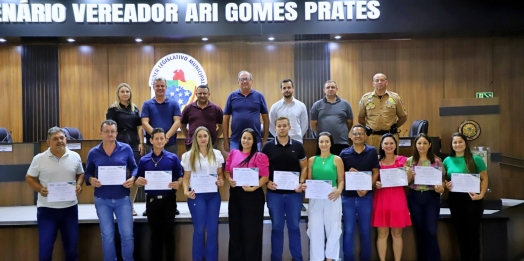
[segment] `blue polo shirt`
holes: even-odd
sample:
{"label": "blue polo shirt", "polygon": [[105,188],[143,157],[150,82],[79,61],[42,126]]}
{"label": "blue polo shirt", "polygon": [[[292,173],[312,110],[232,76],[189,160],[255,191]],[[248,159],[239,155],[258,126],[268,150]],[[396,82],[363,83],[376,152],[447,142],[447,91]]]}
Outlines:
{"label": "blue polo shirt", "polygon": [[[145,101],[142,107],[142,111],[141,118],[149,118],[149,124],[154,128],[162,128],[167,133],[172,126],[174,122],[173,116],[181,116],[180,106],[177,102],[166,97],[163,103],[158,103],[155,98]],[[173,145],[176,144],[176,132],[169,140],[165,146]],[[147,144],[151,146],[150,140],[151,136],[146,132],[146,140]]]}
{"label": "blue polo shirt", "polygon": [[[343,149],[340,155],[344,165],[344,172],[348,171],[353,168],[359,171],[371,171],[375,168],[380,170],[380,166],[376,149],[372,146],[366,144],[364,150],[360,154],[355,151],[353,146]],[[357,191],[351,191],[343,190],[343,197],[358,197]]]}
{"label": "blue polo shirt", "polygon": [[[110,156],[107,155],[104,150],[101,143],[90,150],[87,157],[87,161],[85,175],[86,184],[90,186],[89,179],[91,177],[98,178],[98,167],[103,166],[125,166],[128,172],[127,180],[133,175],[136,179],[137,171],[137,167],[131,147],[127,144],[116,141],[116,147]],[[95,197],[106,199],[119,199],[129,195],[131,189],[127,188],[122,185],[108,185],[104,186],[103,183],[100,188],[94,188],[94,193]]]}
{"label": "blue polo shirt", "polygon": [[[145,177],[145,171],[172,171],[172,181],[176,181],[182,177],[182,169],[180,161],[176,154],[163,150],[158,156],[154,154],[152,149],[151,152],[143,156],[140,160],[138,168],[138,172],[137,177]],[[162,195],[167,195],[173,191],[172,189],[168,189],[164,190],[144,190],[149,195],[155,196]],[[157,166],[155,168],[154,162],[157,162]]]}
{"label": "blue polo shirt", "polygon": [[240,141],[242,131],[247,128],[251,128],[256,132],[258,142],[262,142],[262,135],[260,118],[260,114],[268,114],[265,98],[261,93],[254,90],[251,90],[249,94],[245,96],[238,90],[233,92],[228,96],[224,112],[225,115],[231,115],[232,119],[231,126],[231,134],[230,139],[234,141]]}

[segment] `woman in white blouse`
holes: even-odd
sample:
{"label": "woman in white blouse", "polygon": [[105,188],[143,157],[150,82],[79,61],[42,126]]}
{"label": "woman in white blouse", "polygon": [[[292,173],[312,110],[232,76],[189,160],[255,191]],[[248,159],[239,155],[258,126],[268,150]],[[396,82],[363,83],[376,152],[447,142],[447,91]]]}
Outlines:
{"label": "woman in white blouse", "polygon": [[[218,220],[221,201],[220,195],[217,189],[199,185],[202,184],[206,184],[205,180],[213,179],[217,187],[224,184],[223,178],[222,165],[224,162],[224,158],[219,150],[213,149],[210,132],[207,128],[201,126],[196,129],[192,138],[192,145],[190,150],[182,155],[182,165],[184,169],[183,186],[184,192],[188,199],[187,203],[191,214],[194,228],[193,238],[192,261],[214,261],[218,260]],[[189,184],[192,178],[194,183],[193,187]],[[197,178],[199,186],[197,186]]]}

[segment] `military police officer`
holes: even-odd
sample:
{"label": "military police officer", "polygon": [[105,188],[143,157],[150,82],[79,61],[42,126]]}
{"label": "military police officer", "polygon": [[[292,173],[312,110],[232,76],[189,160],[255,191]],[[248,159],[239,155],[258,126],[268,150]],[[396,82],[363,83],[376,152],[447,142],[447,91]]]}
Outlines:
{"label": "military police officer", "polygon": [[406,122],[407,118],[407,114],[403,103],[398,94],[387,90],[388,81],[386,75],[378,73],[373,76],[373,83],[374,91],[364,94],[359,103],[358,122],[366,126],[366,131],[369,136],[366,143],[379,149],[381,136],[387,133],[397,134],[397,128]]}

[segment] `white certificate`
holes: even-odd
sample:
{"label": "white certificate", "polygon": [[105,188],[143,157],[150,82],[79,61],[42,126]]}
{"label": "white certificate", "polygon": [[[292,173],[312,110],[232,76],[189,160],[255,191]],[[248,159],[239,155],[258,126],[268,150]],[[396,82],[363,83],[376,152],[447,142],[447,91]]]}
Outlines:
{"label": "white certificate", "polygon": [[97,179],[100,181],[101,185],[123,185],[123,184],[126,180],[126,166],[99,166],[98,169],[98,175]]}
{"label": "white certificate", "polygon": [[415,165],[414,170],[416,174],[414,178],[414,184],[419,185],[442,185],[442,171],[433,167],[429,166],[416,166]]}
{"label": "white certificate", "polygon": [[172,171],[145,171],[145,179],[147,180],[147,184],[145,186],[145,190],[170,190],[169,185],[172,181]]}
{"label": "white certificate", "polygon": [[277,190],[294,190],[298,187],[299,183],[299,180],[300,172],[278,171],[274,171],[273,176],[273,181],[277,186]]}
{"label": "white certificate", "polygon": [[234,168],[233,171],[233,180],[237,181],[236,182],[236,185],[240,187],[243,186],[259,186],[259,172],[258,168]]}
{"label": "white certificate", "polygon": [[345,182],[346,190],[372,190],[372,172],[370,171],[356,172],[348,171],[350,172],[345,172]]}
{"label": "white certificate", "polygon": [[332,185],[332,181],[330,180],[306,180],[307,189],[306,190],[305,197],[311,199],[328,199],[328,195],[334,190]]}
{"label": "white certificate", "polygon": [[380,176],[381,186],[382,188],[391,187],[407,186],[408,184],[407,174],[404,168],[393,168],[389,169],[380,169]]}
{"label": "white certificate", "polygon": [[77,182],[73,181],[71,182],[52,182],[47,184],[48,193],[47,197],[47,201],[50,202],[77,201],[76,190],[76,183]]}
{"label": "white certificate", "polygon": [[470,193],[468,192],[480,193],[480,174],[468,174],[452,173],[451,175],[451,179],[453,186],[451,190],[453,192],[459,192]]}
{"label": "white certificate", "polygon": [[190,185],[191,189],[195,191],[195,193],[202,193],[217,192],[217,186],[216,184],[218,176],[217,174],[191,174]]}

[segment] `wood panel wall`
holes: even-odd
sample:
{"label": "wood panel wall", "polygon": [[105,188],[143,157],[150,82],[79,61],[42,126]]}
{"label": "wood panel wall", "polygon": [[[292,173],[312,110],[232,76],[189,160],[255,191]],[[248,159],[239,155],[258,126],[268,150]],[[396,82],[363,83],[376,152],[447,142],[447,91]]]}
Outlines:
{"label": "wood panel wall", "polygon": [[0,121],[0,127],[3,127],[12,132],[11,134],[14,142],[22,142],[23,138],[22,104],[22,83],[21,60],[21,46],[1,46],[0,49],[0,98]]}
{"label": "wood panel wall", "polygon": [[[524,79],[524,63],[520,57],[524,56],[524,38],[510,38],[425,39],[405,41],[362,41],[334,42],[330,44],[331,58],[331,78],[339,84],[339,94],[351,103],[356,117],[358,110],[358,101],[363,94],[372,90],[371,77],[378,72],[386,73],[389,80],[388,89],[400,93],[408,112],[408,121],[401,129],[403,135],[415,119],[429,119],[429,134],[439,136],[441,122],[438,109],[441,99],[473,98],[476,91],[494,91],[496,97],[500,98],[501,109],[500,120],[502,124],[499,133],[485,133],[481,135],[497,135],[500,139],[500,151],[503,155],[524,158],[524,150],[511,144],[524,144],[524,137],[515,133],[524,127],[524,114],[518,112],[519,98],[524,96],[524,89],[520,86]],[[121,82],[127,82],[132,86],[134,102],[141,107],[143,102],[151,97],[147,81],[151,69],[157,60],[167,54],[175,52],[186,53],[196,58],[205,68],[211,90],[211,100],[224,107],[227,95],[238,88],[236,77],[238,71],[245,69],[253,73],[255,89],[263,93],[269,106],[280,99],[279,84],[282,79],[294,76],[294,42],[262,43],[228,42],[224,43],[200,43],[137,45],[95,45],[87,46],[61,45],[59,50],[61,91],[60,106],[61,125],[79,127],[85,139],[99,139],[98,127],[110,103],[114,102],[116,86]],[[3,95],[0,109],[10,112],[0,114],[0,124],[12,129],[15,140],[21,140],[21,98],[20,83],[21,74],[20,55],[16,46],[1,46],[0,51],[0,82]],[[524,169],[509,168],[511,173],[524,174]],[[449,144],[442,144],[443,149]]]}

